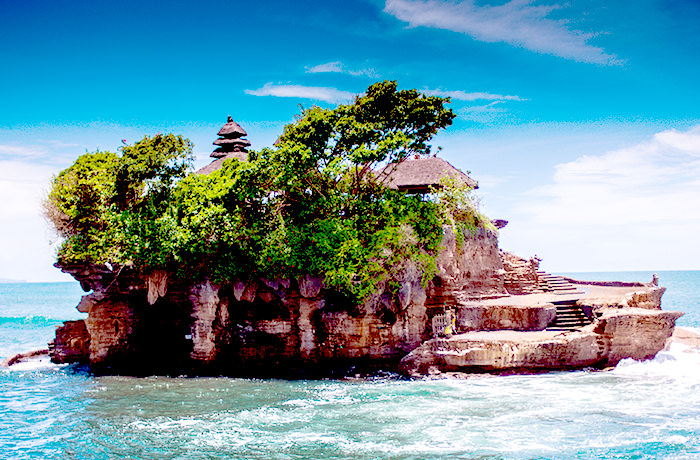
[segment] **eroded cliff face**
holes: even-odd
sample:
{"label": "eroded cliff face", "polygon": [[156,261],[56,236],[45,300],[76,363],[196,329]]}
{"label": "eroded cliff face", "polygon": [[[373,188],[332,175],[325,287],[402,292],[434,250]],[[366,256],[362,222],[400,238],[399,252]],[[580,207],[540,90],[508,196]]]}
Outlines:
{"label": "eroded cliff face", "polygon": [[[579,299],[576,305],[594,322],[573,332],[544,330],[557,318],[556,294],[508,295],[513,292],[536,292],[537,264],[498,252],[496,235],[481,231],[459,248],[453,235],[447,232],[438,259],[438,273],[427,283],[416,265],[408,260],[394,270],[393,278],[381,281],[376,292],[359,305],[327,287],[321,278],[307,275],[294,279],[246,278],[216,284],[207,279],[184,282],[170,279],[165,271],[140,274],[133,267],[77,266],[60,268],[74,276],[89,293],[82,298],[77,308],[89,314],[86,320],[69,322],[58,329],[50,351],[53,362],[89,364],[94,373],[146,375],[152,374],[227,375],[274,377],[320,376],[354,368],[400,370],[410,376],[444,372],[505,371],[613,366],[623,358],[648,359],[662,349],[681,313],[660,310],[663,288],[640,283],[613,296],[590,296]],[[452,312],[458,335],[438,337],[442,332],[433,328],[443,314]]]}
{"label": "eroded cliff face", "polygon": [[505,294],[504,281],[505,272],[502,257],[498,248],[497,234],[480,228],[475,236],[468,239],[460,246],[454,233],[446,232],[443,239],[442,248],[437,259],[438,273],[428,288],[427,292],[429,305],[454,305],[465,299],[475,297],[479,298]]}
{"label": "eroded cliff face", "polygon": [[215,284],[205,279],[190,284],[170,280],[164,271],[139,276],[133,267],[78,266],[61,268],[75,277],[90,294],[83,297],[78,308],[88,314],[82,335],[83,352],[73,350],[71,332],[76,325],[60,327],[52,346],[52,359],[57,362],[86,362],[98,373],[178,373],[276,376],[358,366],[394,368],[400,359],[432,336],[429,306],[453,306],[468,296],[503,294],[503,268],[495,234],[483,230],[459,248],[453,234],[447,232],[438,260],[438,272],[434,279],[424,282],[422,272],[410,261],[405,261],[393,279],[383,280],[375,293],[359,305],[328,288],[322,279],[309,275],[294,279],[250,278]]}

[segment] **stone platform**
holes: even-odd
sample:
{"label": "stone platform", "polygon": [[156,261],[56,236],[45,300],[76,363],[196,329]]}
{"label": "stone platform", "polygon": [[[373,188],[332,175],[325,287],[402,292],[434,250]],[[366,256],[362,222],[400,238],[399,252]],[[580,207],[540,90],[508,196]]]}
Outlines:
{"label": "stone platform", "polygon": [[[684,313],[661,310],[661,297],[666,288],[637,284],[611,286],[584,284],[576,284],[577,290],[583,293],[565,295],[546,293],[516,295],[494,299],[467,301],[457,306],[457,328],[467,332],[447,337],[438,337],[427,341],[407,355],[401,362],[403,372],[413,376],[447,372],[462,372],[567,369],[614,366],[623,358],[644,359],[653,358],[664,346],[673,333],[675,322]],[[566,331],[554,331],[545,329],[555,318],[554,304],[560,302],[567,302],[579,306],[590,318],[591,323],[584,327]]]}

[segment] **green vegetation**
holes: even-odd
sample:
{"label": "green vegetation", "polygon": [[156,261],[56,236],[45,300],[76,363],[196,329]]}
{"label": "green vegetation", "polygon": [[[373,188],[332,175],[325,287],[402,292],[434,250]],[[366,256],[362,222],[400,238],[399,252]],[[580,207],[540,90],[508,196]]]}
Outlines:
{"label": "green vegetation", "polygon": [[324,276],[328,286],[361,299],[371,293],[379,283],[399,275],[406,260],[414,260],[429,279],[435,273],[435,259],[445,225],[452,225],[463,239],[489,221],[477,213],[467,187],[450,181],[428,198],[390,190],[374,171],[384,164],[401,161],[410,155],[431,153],[428,143],[437,131],[450,125],[455,115],[445,105],[449,99],[426,96],[414,90],[397,90],[395,81],[372,84],[354,103],[331,109],[313,108],[302,110],[295,123],[288,125],[276,146],[250,153],[250,161],[227,160],[220,169],[208,175],[190,174],[192,144],[178,135],[158,135],[122,149],[121,155],[107,152],[86,153],[54,179],[44,210],[64,241],[57,258],[60,264],[90,263],[131,264],[143,273],[162,268],[183,279],[209,278],[216,282],[250,276],[293,277],[308,273]]}

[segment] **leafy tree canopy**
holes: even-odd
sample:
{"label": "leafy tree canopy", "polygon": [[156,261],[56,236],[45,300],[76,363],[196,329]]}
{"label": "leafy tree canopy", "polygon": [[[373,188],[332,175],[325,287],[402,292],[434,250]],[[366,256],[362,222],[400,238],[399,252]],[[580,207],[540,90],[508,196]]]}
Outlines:
{"label": "leafy tree canopy", "polygon": [[192,144],[181,136],[159,135],[122,148],[121,154],[105,152],[87,153],[54,178],[45,206],[46,214],[64,240],[57,257],[60,264],[89,263],[132,264],[142,272],[164,268],[184,279],[208,277],[217,283],[249,276],[293,277],[308,273],[323,276],[328,286],[360,299],[374,291],[378,284],[396,278],[408,259],[421,266],[427,280],[433,275],[444,224],[453,226],[463,238],[490,222],[478,214],[466,186],[447,182],[430,197],[409,195],[387,188],[375,171],[383,165],[400,162],[410,155],[429,155],[429,142],[438,131],[450,125],[455,115],[445,106],[449,99],[424,95],[415,90],[398,90],[395,81],[374,84],[351,104],[325,109],[318,107],[305,108],[294,123],[288,125],[274,147],[250,152],[249,161],[226,160],[221,168],[208,175],[187,174],[191,163]]}

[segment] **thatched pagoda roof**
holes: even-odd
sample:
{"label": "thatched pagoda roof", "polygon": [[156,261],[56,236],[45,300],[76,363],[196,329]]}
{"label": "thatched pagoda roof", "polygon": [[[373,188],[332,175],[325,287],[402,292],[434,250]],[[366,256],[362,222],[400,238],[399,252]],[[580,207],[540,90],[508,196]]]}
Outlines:
{"label": "thatched pagoda roof", "polygon": [[241,139],[239,138],[237,139],[219,138],[212,143],[217,146],[229,144],[244,146],[249,146],[252,144],[246,139]]}
{"label": "thatched pagoda roof", "polygon": [[479,183],[443,159],[438,157],[427,157],[429,158],[407,159],[398,163],[392,163],[381,169],[378,173],[378,178],[390,188],[404,191],[412,193],[427,193],[431,187],[440,187],[440,180],[445,177],[449,177],[463,182],[470,187],[476,189]]}
{"label": "thatched pagoda roof", "polygon": [[232,117],[229,114],[227,123],[219,130],[218,134],[219,138],[212,143],[218,147],[209,155],[215,159],[211,163],[196,171],[196,174],[208,174],[221,168],[224,161],[228,159],[235,158],[241,161],[248,161],[248,154],[246,148],[251,145],[250,141],[241,137],[247,136],[246,131],[237,123],[233,121]]}
{"label": "thatched pagoda roof", "polygon": [[221,128],[217,134],[222,137],[233,139],[242,137],[247,136],[247,133],[238,123],[234,122],[231,116],[228,116],[228,120],[226,124]]}

